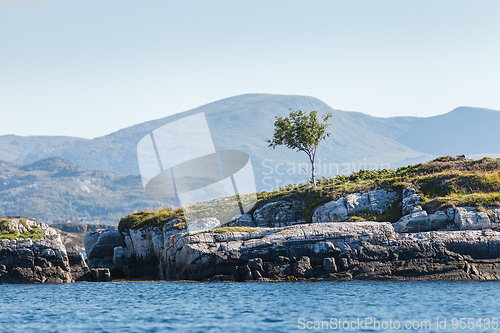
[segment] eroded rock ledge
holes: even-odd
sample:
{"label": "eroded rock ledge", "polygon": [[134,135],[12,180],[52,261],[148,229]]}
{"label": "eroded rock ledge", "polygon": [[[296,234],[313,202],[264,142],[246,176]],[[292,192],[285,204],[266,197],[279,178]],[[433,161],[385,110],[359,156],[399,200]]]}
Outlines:
{"label": "eroded rock ledge", "polygon": [[270,279],[288,279],[292,278],[337,280],[360,279],[415,280],[427,279],[434,280],[500,280],[500,232],[488,230],[446,231],[435,231],[412,234],[397,234],[390,223],[366,222],[355,223],[320,223],[299,225],[281,228],[268,228],[249,233],[230,232],[226,233],[202,233],[194,235],[181,234],[171,237],[165,244],[165,279],[214,280],[235,280],[240,281]]}

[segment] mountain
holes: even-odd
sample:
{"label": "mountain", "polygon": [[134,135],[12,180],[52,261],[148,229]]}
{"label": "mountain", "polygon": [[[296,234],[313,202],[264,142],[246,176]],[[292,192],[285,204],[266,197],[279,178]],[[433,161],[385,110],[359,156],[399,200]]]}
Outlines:
{"label": "mountain", "polygon": [[[304,153],[299,154],[284,148],[272,149],[267,147],[265,139],[272,136],[275,115],[287,115],[290,108],[306,110],[317,110],[321,114],[328,112],[333,114],[331,131],[333,135],[322,144],[318,153],[318,161],[325,164],[340,163],[357,163],[353,168],[350,164],[348,173],[359,167],[360,163],[375,163],[379,165],[396,166],[430,158],[425,154],[411,149],[380,132],[369,130],[359,124],[346,112],[335,110],[316,98],[300,96],[249,94],[229,98],[214,102],[195,109],[164,118],[139,124],[93,140],[67,140],[67,144],[61,144],[50,149],[45,148],[56,139],[52,137],[38,138],[41,147],[30,145],[28,149],[18,150],[15,156],[13,147],[34,139],[27,137],[0,136],[0,159],[14,161],[20,163],[29,163],[41,158],[51,156],[60,156],[93,170],[106,170],[124,175],[139,174],[136,150],[138,141],[153,130],[163,125],[189,115],[204,112],[211,131],[216,149],[236,149],[245,151],[250,154],[256,176],[258,190],[268,190],[261,180],[270,173],[270,169],[264,165],[267,158],[267,165],[275,166],[279,163],[308,163],[307,157]],[[297,165],[292,175],[288,175],[287,179],[294,182],[304,180],[303,170]],[[273,177],[280,178],[273,170]],[[337,164],[332,172],[340,168]]]}
{"label": "mountain", "polygon": [[459,107],[446,114],[427,118],[419,118],[415,119],[410,128],[397,138],[398,141],[413,149],[426,152],[435,155],[448,155],[464,154],[469,155],[500,152],[500,130],[500,111],[481,108]]}
{"label": "mountain", "polygon": [[204,111],[216,149],[234,149],[246,151],[250,155],[256,179],[257,190],[270,190],[286,184],[305,180],[303,168],[307,168],[307,155],[281,147],[274,150],[267,146],[265,139],[272,136],[275,115],[287,115],[290,108],[308,111],[316,110],[321,114],[328,112],[332,114],[330,131],[332,135],[321,144],[317,157],[319,175],[332,176],[337,173],[350,173],[361,168],[392,168],[430,160],[437,155],[458,154],[476,154],[500,152],[494,145],[500,138],[500,132],[494,130],[500,123],[500,112],[484,109],[462,107],[440,116],[426,118],[408,117],[379,118],[360,113],[335,110],[316,98],[304,96],[260,94],[247,94],[224,99],[181,113],[129,127],[93,140],[57,137],[38,137],[0,136],[0,159],[20,163],[31,163],[42,158],[59,156],[92,170],[104,170],[123,175],[138,175],[139,171],[136,151],[138,142],[152,131],[168,123]]}
{"label": "mountain", "polygon": [[53,222],[84,219],[88,221],[95,221],[116,223],[120,218],[133,212],[145,209],[152,209],[170,205],[171,202],[155,200],[146,195],[143,190],[140,176],[122,176],[106,171],[92,171],[60,157],[54,157],[45,159],[29,164],[23,165],[10,162],[0,162],[0,216],[13,215],[21,215],[33,217],[40,221]]}

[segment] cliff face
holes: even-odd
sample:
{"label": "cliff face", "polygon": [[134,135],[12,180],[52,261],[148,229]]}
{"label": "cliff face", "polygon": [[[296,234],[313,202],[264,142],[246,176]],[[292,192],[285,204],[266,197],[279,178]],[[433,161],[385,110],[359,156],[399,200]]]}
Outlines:
{"label": "cliff face", "polygon": [[80,253],[67,253],[58,232],[44,223],[38,222],[30,218],[14,217],[9,217],[1,219],[2,238],[0,242],[0,283],[67,283],[89,279],[88,268]]}
{"label": "cliff face", "polygon": [[[163,246],[159,245],[159,232],[142,230],[139,246],[114,247],[114,259],[109,259],[115,271],[128,277],[156,278],[174,280],[231,280],[235,281],[315,279],[326,280],[371,279],[404,280],[500,280],[500,232],[491,230],[435,231],[402,234],[395,232],[391,223],[369,222],[332,222],[303,224],[273,228],[238,228],[243,231],[220,232],[215,230],[192,234],[185,232],[170,234],[164,238]],[[156,257],[156,266],[152,261]]]}
{"label": "cliff face", "polygon": [[366,222],[354,222],[352,223],[324,223],[297,225],[283,228],[267,228],[252,232],[203,233],[194,235],[181,234],[172,237],[165,242],[165,275],[166,279],[219,280],[235,280],[240,281],[270,279],[377,279],[406,280],[421,279],[496,280],[500,278],[500,233],[495,231],[440,231],[411,234],[397,234],[390,223]]}

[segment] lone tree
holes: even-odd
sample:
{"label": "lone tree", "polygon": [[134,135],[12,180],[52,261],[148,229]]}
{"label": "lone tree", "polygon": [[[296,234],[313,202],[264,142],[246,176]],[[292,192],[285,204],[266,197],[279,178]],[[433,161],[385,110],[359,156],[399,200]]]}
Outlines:
{"label": "lone tree", "polygon": [[279,116],[275,116],[274,131],[273,139],[265,139],[274,150],[278,146],[283,145],[291,149],[295,149],[298,151],[303,151],[308,155],[311,165],[311,178],[310,183],[316,188],[315,172],[315,168],[314,164],[316,152],[320,142],[331,135],[326,129],[331,125],[326,122],[332,116],[329,112],[322,117],[323,122],[318,122],[317,111],[312,111],[308,113],[299,110],[293,111],[291,107],[289,116],[284,118]]}

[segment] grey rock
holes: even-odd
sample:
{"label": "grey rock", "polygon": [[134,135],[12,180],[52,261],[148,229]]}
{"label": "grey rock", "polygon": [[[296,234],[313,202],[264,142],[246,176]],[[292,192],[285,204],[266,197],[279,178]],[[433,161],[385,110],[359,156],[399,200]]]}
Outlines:
{"label": "grey rock", "polygon": [[18,231],[24,229],[30,231],[35,227],[44,231],[45,237],[39,239],[35,242],[32,238],[19,238],[11,241],[7,239],[0,240],[0,283],[69,283],[73,282],[69,260],[65,247],[58,232],[54,229],[49,227],[45,223],[40,223],[33,219],[20,217],[13,218],[7,217],[7,224],[2,223],[1,228]]}
{"label": "grey rock", "polygon": [[336,263],[334,257],[328,257],[323,259],[323,268],[326,274],[327,273],[335,273],[338,271]]}
{"label": "grey rock", "polygon": [[288,226],[296,224],[305,223],[304,212],[304,205],[299,201],[287,202],[289,201],[278,201],[276,202],[269,203],[258,209],[253,214],[253,219],[257,227],[277,227]]}
{"label": "grey rock", "polygon": [[453,208],[447,208],[446,213],[449,219],[449,221],[454,221],[455,217],[455,209]]}
{"label": "grey rock", "polygon": [[295,277],[302,278],[310,278],[314,276],[313,274],[313,270],[311,266],[310,258],[306,256],[302,256],[295,264],[294,262],[294,270],[293,272]]}
{"label": "grey rock", "polygon": [[87,234],[84,238],[84,242],[85,250],[87,255],[87,259],[102,258],[108,257],[112,258],[114,254],[114,247],[125,246],[125,244],[121,234],[115,230],[106,230],[100,229]]}
{"label": "grey rock", "polygon": [[418,205],[420,202],[420,197],[416,192],[415,188],[409,187],[410,188],[405,188],[403,191],[403,198],[402,203],[403,215],[405,215],[411,213],[414,207]]}
{"label": "grey rock", "polygon": [[333,201],[328,202],[316,208],[313,215],[312,220],[313,223],[332,222],[340,222],[346,220],[348,216],[345,200],[344,198],[340,198],[339,200]]}
{"label": "grey rock", "polygon": [[189,233],[193,233],[201,231],[203,231],[215,228],[221,226],[221,222],[216,218],[204,218],[192,222],[187,225],[187,230]]}
{"label": "grey rock", "polygon": [[164,241],[171,237],[172,236],[182,232],[186,232],[187,231],[186,227],[187,227],[186,223],[180,222],[177,218],[166,223],[163,228],[163,239]]}
{"label": "grey rock", "polygon": [[429,223],[429,230],[434,230],[444,228],[446,227],[448,222],[453,220],[448,216],[448,214],[442,211],[438,211],[436,212],[428,215]]}
{"label": "grey rock", "polygon": [[108,282],[112,280],[111,274],[109,269],[105,268],[98,268],[96,269],[92,269],[91,271],[91,275],[92,281],[97,282]]}
{"label": "grey rock", "polygon": [[250,269],[254,280],[258,280],[263,278],[265,276],[265,272],[262,259],[260,258],[256,258],[252,259],[248,259],[248,266]]}
{"label": "grey rock", "polygon": [[369,199],[369,194],[367,193],[354,193],[346,196],[346,203],[347,213],[350,214],[360,211],[368,211],[372,208],[371,207]]}
{"label": "grey rock", "polygon": [[292,275],[292,271],[290,265],[290,259],[287,257],[281,256],[277,257],[274,261],[269,263],[268,266],[269,277],[272,279],[282,279]]}
{"label": "grey rock", "polygon": [[372,212],[379,213],[385,212],[392,204],[397,197],[397,193],[392,190],[383,189],[379,189],[381,190],[376,190],[368,192],[370,204],[370,209]]}
{"label": "grey rock", "polygon": [[395,231],[399,233],[413,233],[425,231],[429,231],[429,221],[428,214],[423,210],[418,210],[413,213],[404,216],[397,222],[393,224]]}
{"label": "grey rock", "polygon": [[81,282],[82,281],[91,281],[90,271],[84,258],[81,252],[68,252],[67,254],[69,262],[71,274],[73,281]]}
{"label": "grey rock", "polygon": [[254,227],[256,226],[255,222],[254,222],[251,214],[244,214],[240,215],[234,216],[228,224],[229,227],[242,226],[250,227]]}
{"label": "grey rock", "polygon": [[114,249],[113,264],[117,267],[123,269],[124,266],[129,266],[133,265],[132,254],[127,248],[121,247],[115,247]]}
{"label": "grey rock", "polygon": [[481,229],[485,227],[491,227],[491,222],[486,212],[478,212],[476,208],[472,207],[457,207],[455,210],[455,222],[458,227],[462,230],[466,230]]}

